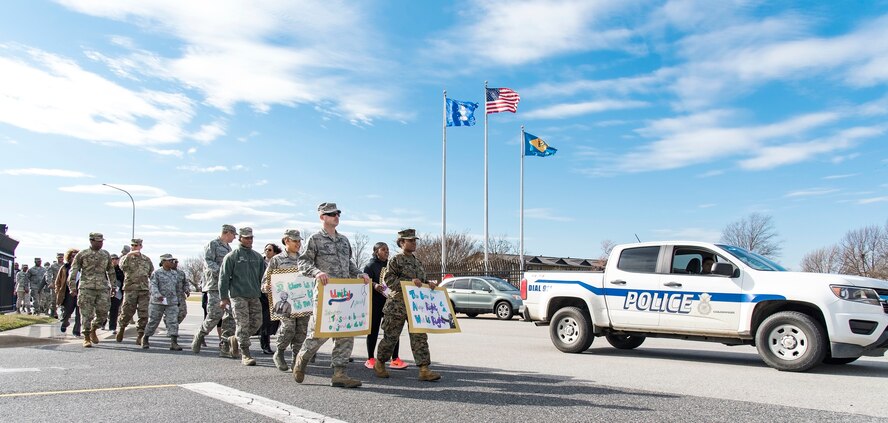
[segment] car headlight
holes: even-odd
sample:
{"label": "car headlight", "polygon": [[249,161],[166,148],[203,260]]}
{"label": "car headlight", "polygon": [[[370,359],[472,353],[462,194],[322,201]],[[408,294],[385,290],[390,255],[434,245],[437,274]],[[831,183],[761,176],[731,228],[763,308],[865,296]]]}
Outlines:
{"label": "car headlight", "polygon": [[851,286],[837,285],[830,285],[832,292],[839,298],[845,300],[875,305],[880,305],[880,298],[877,292],[870,288],[864,288]]}

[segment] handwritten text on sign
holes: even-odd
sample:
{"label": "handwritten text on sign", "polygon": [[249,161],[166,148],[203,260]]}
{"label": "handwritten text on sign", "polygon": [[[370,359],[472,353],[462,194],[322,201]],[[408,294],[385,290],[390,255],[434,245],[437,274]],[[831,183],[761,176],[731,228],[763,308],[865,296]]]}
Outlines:
{"label": "handwritten text on sign", "polygon": [[318,284],[317,289],[318,290],[315,331],[316,336],[325,337],[349,337],[368,334],[370,330],[370,287],[359,279],[330,279],[327,285]]}
{"label": "handwritten text on sign", "polygon": [[269,277],[271,284],[271,290],[268,294],[272,320],[280,320],[280,317],[298,317],[311,315],[314,309],[314,289],[315,283],[314,278],[304,276],[297,272],[295,268],[275,269],[270,272]]}
{"label": "handwritten text on sign", "polygon": [[433,291],[425,283],[421,288],[408,281],[402,281],[402,289],[409,316],[408,315],[409,333],[442,333],[461,332],[446,290],[440,287]]}

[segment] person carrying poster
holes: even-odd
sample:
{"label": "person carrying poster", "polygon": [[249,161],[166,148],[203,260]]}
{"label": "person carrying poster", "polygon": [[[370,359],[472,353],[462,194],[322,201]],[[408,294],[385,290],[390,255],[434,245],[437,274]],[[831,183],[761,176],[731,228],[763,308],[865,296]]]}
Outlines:
{"label": "person carrying poster", "polygon": [[[288,346],[292,346],[294,357],[294,368],[296,356],[300,350],[306,338],[310,316],[291,317],[292,309],[287,292],[281,292],[273,304],[272,313],[280,318],[281,328],[276,341],[276,350],[273,356],[274,364],[282,371],[290,370],[286,362],[284,355]],[[263,290],[266,294],[272,291],[270,274],[276,269],[298,268],[302,238],[300,232],[295,229],[287,229],[282,239],[285,250],[270,259],[263,279],[264,283]]]}
{"label": "person carrying poster", "polygon": [[[406,229],[399,232],[397,242],[401,252],[390,259],[387,265],[384,277],[385,284],[393,291],[391,296],[387,299],[383,309],[384,319],[382,324],[384,336],[378,347],[374,369],[376,376],[382,378],[391,377],[385,367],[385,362],[391,359],[394,347],[407,320],[408,312],[403,298],[401,280],[411,280],[418,288],[426,282],[433,291],[438,284],[427,280],[421,263],[414,255],[417,243],[417,239],[415,229]],[[419,381],[435,381],[441,378],[440,374],[429,370],[430,355],[427,333],[409,333],[411,347],[416,364],[419,368]]]}

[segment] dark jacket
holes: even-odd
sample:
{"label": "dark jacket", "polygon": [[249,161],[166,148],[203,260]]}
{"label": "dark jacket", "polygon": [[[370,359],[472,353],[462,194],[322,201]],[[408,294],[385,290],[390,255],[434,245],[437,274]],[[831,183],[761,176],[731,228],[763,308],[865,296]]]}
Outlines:
{"label": "dark jacket", "polygon": [[[387,261],[380,260],[374,256],[364,268],[362,272],[366,273],[374,284],[380,283],[380,272],[387,266]],[[372,302],[374,305],[379,304],[384,304],[386,297],[374,289],[373,290],[373,295]]]}

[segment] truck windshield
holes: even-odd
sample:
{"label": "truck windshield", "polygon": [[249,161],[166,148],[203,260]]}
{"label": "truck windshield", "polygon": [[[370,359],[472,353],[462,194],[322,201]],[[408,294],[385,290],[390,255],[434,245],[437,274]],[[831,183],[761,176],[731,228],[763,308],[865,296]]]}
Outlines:
{"label": "truck windshield", "polygon": [[768,271],[785,271],[788,270],[773,261],[758,254],[747,251],[744,249],[739,247],[728,245],[716,245],[718,246],[755,270]]}

